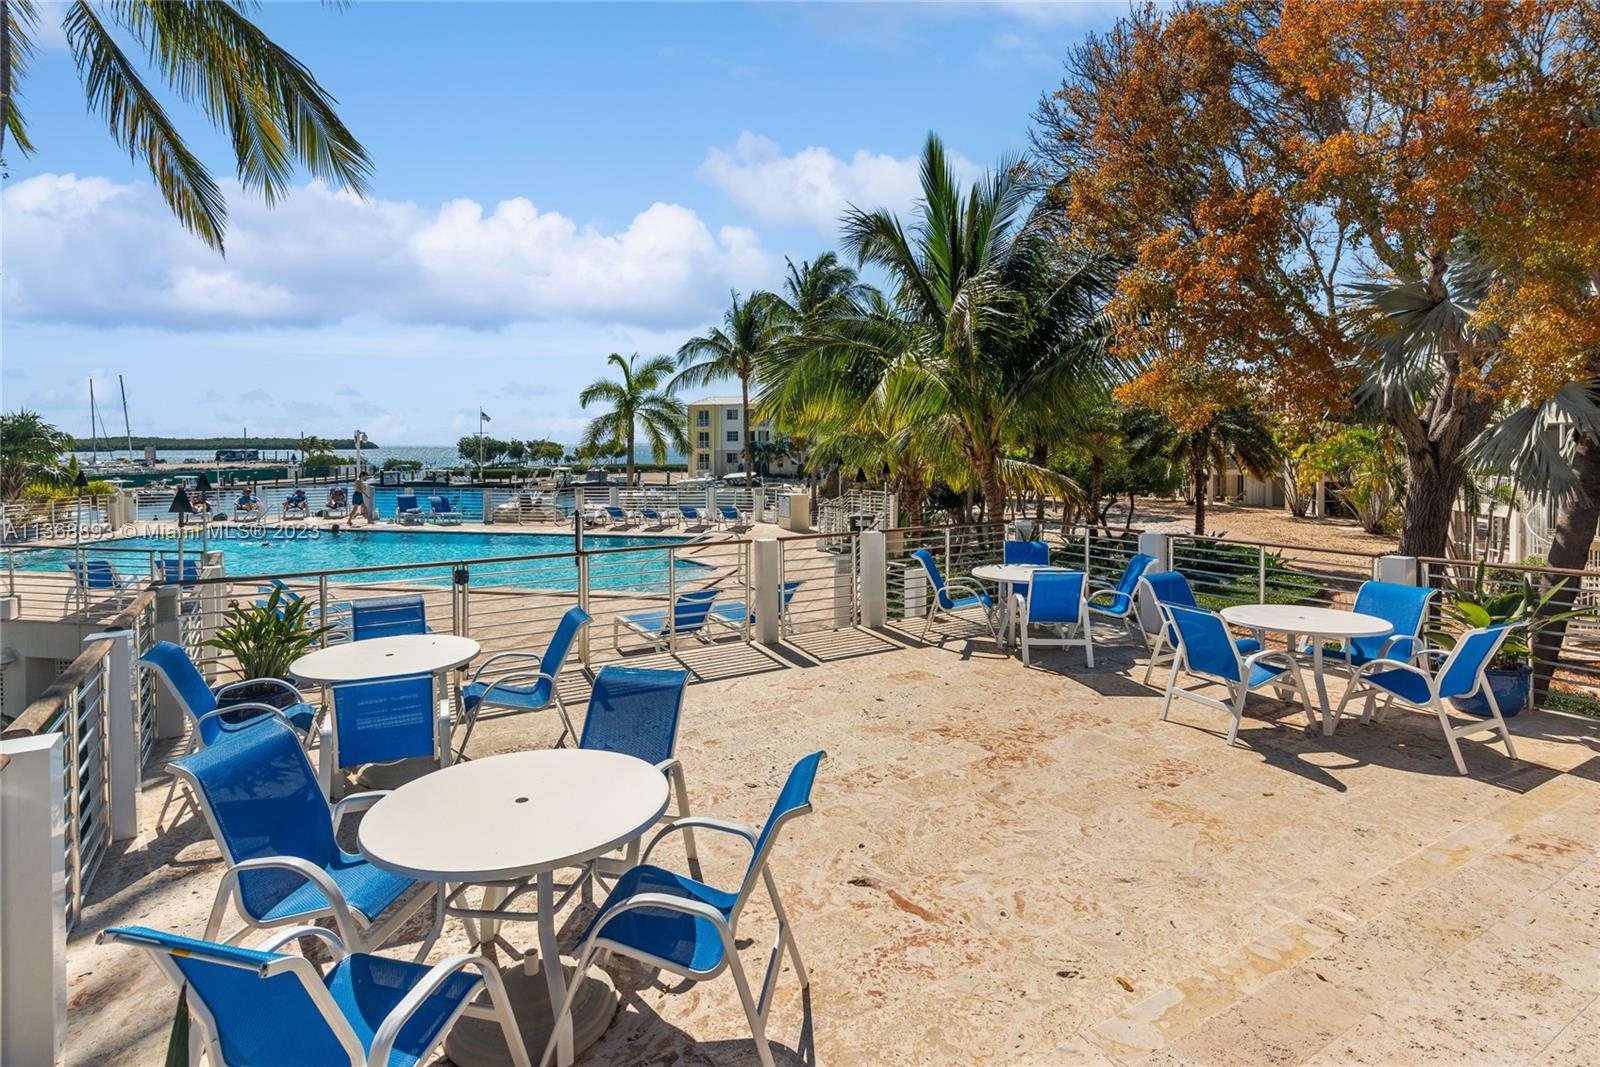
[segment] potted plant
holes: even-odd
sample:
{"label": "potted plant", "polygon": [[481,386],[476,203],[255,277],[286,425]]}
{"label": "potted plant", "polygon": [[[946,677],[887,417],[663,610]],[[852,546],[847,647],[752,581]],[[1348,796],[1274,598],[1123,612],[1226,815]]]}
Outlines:
{"label": "potted plant", "polygon": [[[245,679],[287,679],[291,662],[315,647],[323,636],[334,628],[327,625],[313,625],[311,601],[296,597],[285,601],[283,587],[274,587],[265,602],[245,605],[232,601],[215,635],[203,642],[205,646],[227,653]],[[248,702],[267,703],[281,708],[293,703],[293,694],[281,687],[263,684],[256,686],[244,686],[229,692],[220,702],[223,706]]]}
{"label": "potted plant", "polygon": [[[1565,578],[1541,590],[1524,573],[1518,573],[1516,585],[1499,593],[1488,585],[1486,564],[1479,562],[1471,592],[1448,601],[1443,609],[1444,616],[1471,630],[1508,622],[1515,625],[1485,670],[1486,679],[1503,717],[1513,716],[1528,706],[1531,690],[1533,653],[1541,630],[1559,621],[1600,616],[1600,608],[1589,607],[1546,613],[1546,605],[1566,584]],[[1461,712],[1486,717],[1491,714],[1487,700],[1481,693],[1465,698],[1455,698],[1453,702]],[[1444,630],[1429,630],[1425,636],[1435,647],[1454,649],[1458,635]]]}

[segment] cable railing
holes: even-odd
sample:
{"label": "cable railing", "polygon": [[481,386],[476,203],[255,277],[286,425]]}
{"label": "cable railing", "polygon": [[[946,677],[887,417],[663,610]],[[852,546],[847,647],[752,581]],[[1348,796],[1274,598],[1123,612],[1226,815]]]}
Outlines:
{"label": "cable railing", "polygon": [[1170,541],[1170,568],[1186,575],[1201,607],[1214,610],[1233,605],[1258,603],[1295,604],[1350,609],[1360,585],[1376,576],[1378,555],[1320,548],[1175,535]]}
{"label": "cable railing", "polygon": [[846,538],[842,549],[838,544],[839,538],[817,533],[778,540],[782,631],[786,635],[854,627],[860,623],[860,538]]}

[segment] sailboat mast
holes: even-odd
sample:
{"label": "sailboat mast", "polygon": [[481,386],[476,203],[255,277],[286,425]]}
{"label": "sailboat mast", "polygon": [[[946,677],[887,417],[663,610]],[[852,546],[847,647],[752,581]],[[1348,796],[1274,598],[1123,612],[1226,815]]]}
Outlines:
{"label": "sailboat mast", "polygon": [[89,387],[91,403],[91,439],[92,463],[98,465],[98,455],[96,429],[96,411],[93,379],[89,378]]}
{"label": "sailboat mast", "polygon": [[119,388],[124,418],[126,441],[129,461],[133,461],[133,447],[131,441],[131,424],[130,424],[123,376],[118,374]]}

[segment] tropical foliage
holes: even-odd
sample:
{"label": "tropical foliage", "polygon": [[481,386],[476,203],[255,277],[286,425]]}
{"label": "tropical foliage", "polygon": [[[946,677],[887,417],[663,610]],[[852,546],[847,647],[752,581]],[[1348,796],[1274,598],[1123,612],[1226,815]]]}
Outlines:
{"label": "tropical foliage", "polygon": [[745,299],[734,291],[721,325],[685,342],[676,353],[678,370],[667,385],[668,393],[676,393],[686,388],[703,387],[719,380],[736,379],[740,385],[742,470],[754,474],[751,386],[760,368],[772,358],[781,340],[790,329],[791,320],[768,292],[757,292]]}
{"label": "tropical foliage", "polygon": [[265,601],[259,604],[233,604],[227,609],[215,634],[203,642],[205,646],[226,653],[246,679],[287,677],[291,662],[315,647],[332,626],[317,624],[311,598],[284,599],[282,587],[274,587]]}
{"label": "tropical foliage", "polygon": [[0,413],[0,498],[11,500],[19,499],[32,484],[55,486],[65,480],[67,468],[62,461],[62,455],[71,448],[72,439],[70,435],[45,422],[38,413],[27,409],[19,409],[10,413]]}
{"label": "tropical foliage", "polygon": [[612,455],[612,442],[621,442],[629,485],[634,482],[636,438],[641,429],[655,464],[665,464],[670,446],[682,450],[687,448],[687,410],[682,402],[668,395],[665,390],[673,372],[674,362],[669,356],[659,356],[641,361],[638,353],[626,359],[613,352],[607,360],[618,369],[618,378],[599,378],[580,393],[579,402],[585,408],[598,403],[608,404],[608,409],[591,421],[584,432],[582,443],[584,448]]}

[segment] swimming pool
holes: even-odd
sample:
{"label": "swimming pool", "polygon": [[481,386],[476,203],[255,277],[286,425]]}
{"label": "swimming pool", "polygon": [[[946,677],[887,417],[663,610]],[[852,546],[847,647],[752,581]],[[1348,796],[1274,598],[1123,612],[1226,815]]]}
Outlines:
{"label": "swimming pool", "polygon": [[[480,564],[475,569],[473,582],[565,590],[578,588],[572,535],[546,534],[360,530],[331,531],[314,527],[270,528],[223,527],[213,531],[206,549],[222,554],[226,575],[247,579],[314,571],[346,571],[355,569],[561,553],[567,558]],[[591,556],[590,587],[608,589],[665,587],[668,557],[663,551]],[[151,566],[151,554],[174,557],[178,548],[176,538],[145,536],[110,539],[84,546],[89,557],[109,559],[120,573],[140,573]],[[445,584],[449,576],[438,567],[425,570],[384,570],[333,577],[340,582],[414,581],[420,584]],[[660,547],[685,544],[686,538],[650,536],[603,535],[584,538],[590,552],[606,548]],[[60,570],[74,557],[72,549],[18,551],[14,563],[19,569]],[[687,571],[704,573],[704,565],[680,558],[674,567],[681,580]],[[184,542],[185,556],[199,552],[200,541],[191,535]]]}

